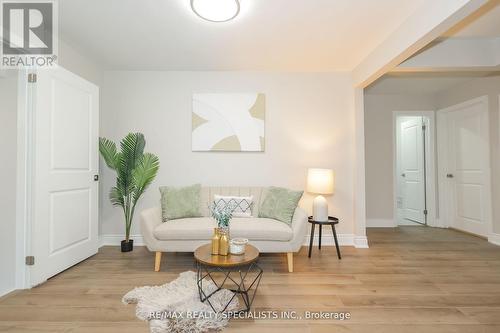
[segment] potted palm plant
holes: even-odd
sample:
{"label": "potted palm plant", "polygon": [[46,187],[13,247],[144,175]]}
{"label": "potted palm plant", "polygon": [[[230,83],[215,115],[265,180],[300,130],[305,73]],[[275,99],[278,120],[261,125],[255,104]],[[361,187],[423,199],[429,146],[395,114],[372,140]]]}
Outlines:
{"label": "potted palm plant", "polygon": [[157,156],[151,153],[144,153],[144,150],[146,142],[142,133],[129,133],[120,143],[120,151],[118,152],[115,143],[108,139],[101,137],[99,141],[99,150],[107,166],[116,172],[117,176],[116,181],[116,186],[112,187],[109,194],[110,201],[115,206],[120,206],[123,210],[125,221],[125,239],[121,243],[121,252],[128,252],[133,250],[133,241],[130,237],[130,231],[134,215],[135,207],[141,196],[155,178],[159,168],[159,160]]}

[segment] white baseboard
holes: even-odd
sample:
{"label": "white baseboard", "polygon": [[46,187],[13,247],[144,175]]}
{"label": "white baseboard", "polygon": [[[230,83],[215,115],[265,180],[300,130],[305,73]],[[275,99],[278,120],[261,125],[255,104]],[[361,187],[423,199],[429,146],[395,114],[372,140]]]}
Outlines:
{"label": "white baseboard", "polygon": [[1,290],[0,291],[0,297],[4,296],[16,290],[15,288],[13,289]]}
{"label": "white baseboard", "polygon": [[[120,246],[122,240],[124,240],[124,235],[122,234],[109,234],[105,235],[100,235],[99,238],[100,239],[99,243],[99,247],[106,246]],[[143,240],[143,236],[139,234],[135,234],[137,235],[130,235],[130,239],[134,239],[134,246],[145,246],[145,244]]]}
{"label": "white baseboard", "polygon": [[492,244],[500,246],[500,234],[492,233],[488,236],[488,242],[492,243]]}
{"label": "white baseboard", "polygon": [[[338,241],[341,246],[353,246],[357,248],[368,248],[368,244],[366,236],[356,236],[353,234],[338,234]],[[106,246],[119,246],[124,237],[122,234],[108,234],[106,235],[100,235],[99,247]],[[334,239],[332,234],[322,234],[322,246],[334,246]],[[134,246],[145,246],[145,244],[142,235],[136,234],[129,237],[134,240]],[[303,244],[304,246],[308,246],[310,241],[310,233],[304,237]],[[313,245],[318,245],[319,236],[316,232],[313,241]]]}
{"label": "white baseboard", "polygon": [[392,219],[367,219],[366,222],[366,227],[392,227],[392,228],[397,226],[396,222]]}
{"label": "white baseboard", "polygon": [[369,248],[368,240],[366,236],[355,236],[354,239],[354,247],[357,248]]}

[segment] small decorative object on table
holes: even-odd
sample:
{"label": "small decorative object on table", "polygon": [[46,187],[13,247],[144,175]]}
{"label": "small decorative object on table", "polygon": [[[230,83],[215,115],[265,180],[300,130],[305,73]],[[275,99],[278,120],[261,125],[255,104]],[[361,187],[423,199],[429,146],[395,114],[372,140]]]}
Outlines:
{"label": "small decorative object on table", "polygon": [[219,232],[220,232],[219,247],[219,255],[226,256],[229,254],[229,240],[227,230],[221,228]]}
{"label": "small decorative object on table", "polygon": [[212,239],[212,255],[218,255],[219,253],[219,246],[220,236],[218,230],[218,228],[214,228],[214,231]]}
{"label": "small decorative object on table", "polygon": [[242,238],[235,238],[230,241],[230,253],[234,255],[241,255],[245,253],[246,245],[248,243],[248,239]]}
{"label": "small decorative object on table", "polygon": [[[217,232],[219,236],[219,240],[218,253],[220,255],[227,256],[229,252],[230,232],[229,227],[233,212],[236,207],[233,205],[224,203],[223,205],[219,200],[219,203],[214,202],[209,206],[211,213],[212,217],[217,221],[218,228]],[[212,242],[214,242],[216,238],[212,238]]]}

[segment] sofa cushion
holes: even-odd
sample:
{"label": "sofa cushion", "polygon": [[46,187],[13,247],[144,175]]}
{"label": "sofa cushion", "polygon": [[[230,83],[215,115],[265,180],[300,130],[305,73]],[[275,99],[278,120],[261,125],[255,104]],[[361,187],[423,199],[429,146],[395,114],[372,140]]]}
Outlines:
{"label": "sofa cushion", "polygon": [[254,240],[277,241],[290,241],[293,237],[293,231],[291,227],[277,220],[265,218],[235,218],[231,220],[230,229],[230,234],[231,238],[236,238],[238,237],[247,238],[251,241]]}
{"label": "sofa cushion", "polygon": [[253,196],[222,196],[215,194],[214,197],[214,206],[220,209],[227,206],[231,207],[232,211],[232,217],[252,217]]}
{"label": "sofa cushion", "polygon": [[200,206],[201,196],[200,198],[201,184],[195,184],[195,185],[184,187],[178,187],[163,186],[159,188],[161,195],[162,216],[163,222],[178,219],[194,217],[201,217]]}
{"label": "sofa cushion", "polygon": [[294,213],[299,201],[302,197],[303,191],[292,191],[286,188],[274,187],[270,187],[260,207],[259,218],[271,218],[285,223],[291,226]]}
{"label": "sofa cushion", "polygon": [[[232,218],[230,226],[230,236],[233,238],[242,237],[250,240],[281,241],[290,241],[294,235],[291,227],[277,220],[264,218],[251,218]],[[167,223],[161,223],[153,231],[154,236],[159,240],[205,240],[209,242],[212,236],[216,223],[214,219],[205,217],[199,218],[188,218],[171,220]]]}
{"label": "sofa cushion", "polygon": [[202,240],[206,239],[208,243],[213,235],[213,230],[216,226],[216,223],[214,219],[206,217],[199,218],[186,218],[173,220],[169,220],[168,223],[161,223],[153,231],[154,236],[159,240]]}
{"label": "sofa cushion", "polygon": [[210,204],[212,204],[214,200],[215,195],[230,196],[253,196],[252,216],[257,218],[259,210],[259,205],[261,204],[261,200],[267,191],[267,187],[230,187],[212,186],[208,187],[206,186],[202,186],[201,191],[200,211],[202,214],[202,216],[209,217],[212,215],[209,209]]}

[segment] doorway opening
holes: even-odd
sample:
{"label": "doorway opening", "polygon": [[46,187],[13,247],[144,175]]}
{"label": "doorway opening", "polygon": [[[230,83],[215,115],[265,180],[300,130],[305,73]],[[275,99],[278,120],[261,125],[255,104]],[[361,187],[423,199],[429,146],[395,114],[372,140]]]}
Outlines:
{"label": "doorway opening", "polygon": [[393,115],[394,137],[394,213],[396,225],[425,226],[429,225],[434,226],[435,204],[435,191],[434,178],[435,174],[434,149],[434,111],[411,111],[407,112],[395,111]]}

